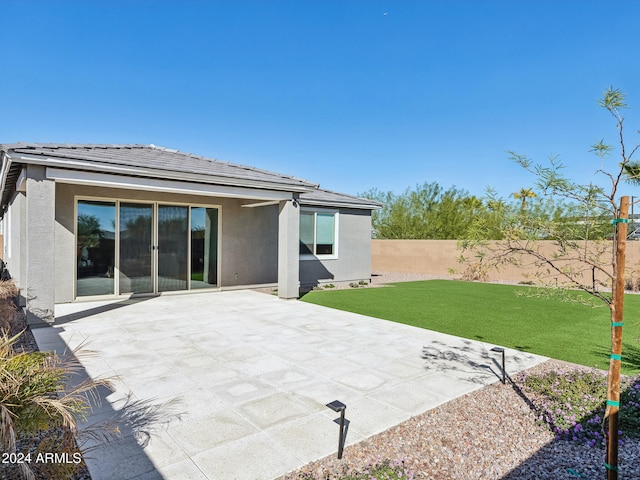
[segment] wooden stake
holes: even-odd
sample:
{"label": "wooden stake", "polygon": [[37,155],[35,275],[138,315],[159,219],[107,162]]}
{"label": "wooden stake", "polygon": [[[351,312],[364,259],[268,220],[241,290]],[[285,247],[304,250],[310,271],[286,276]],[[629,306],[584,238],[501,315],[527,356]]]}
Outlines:
{"label": "wooden stake", "polygon": [[624,195],[621,199],[620,205],[619,218],[614,220],[616,228],[614,237],[615,247],[614,270],[615,277],[612,292],[611,317],[612,327],[611,340],[612,346],[608,379],[607,410],[608,425],[606,462],[607,480],[618,480],[618,425],[620,394],[620,377],[622,346],[622,330],[624,299],[624,275],[629,197]]}

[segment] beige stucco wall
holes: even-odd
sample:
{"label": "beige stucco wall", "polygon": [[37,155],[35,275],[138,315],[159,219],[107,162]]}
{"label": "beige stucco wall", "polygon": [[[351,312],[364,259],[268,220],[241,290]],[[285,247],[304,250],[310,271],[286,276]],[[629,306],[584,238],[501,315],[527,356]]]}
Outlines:
{"label": "beige stucco wall", "polygon": [[[457,241],[453,240],[385,240],[373,239],[372,244],[372,272],[400,272],[430,274],[436,276],[461,276],[465,268],[458,260],[461,254],[457,247]],[[503,267],[500,271],[492,270],[488,271],[488,281],[499,281],[518,282],[526,280],[537,273],[546,273],[541,269],[537,268],[528,261],[524,261],[525,268],[517,267],[512,265]],[[626,277],[640,277],[640,241],[628,241],[626,255]],[[543,252],[550,256],[553,249],[552,242],[540,242]],[[589,282],[591,277],[590,269],[586,274]],[[473,257],[468,253],[464,255]]]}
{"label": "beige stucco wall", "polygon": [[338,256],[334,259],[300,259],[300,282],[303,289],[325,283],[342,282],[356,282],[360,280],[369,280],[371,276],[371,245],[370,241],[371,223],[371,214],[369,210],[341,209],[339,213],[338,242]]}
{"label": "beige stucco wall", "polygon": [[[21,282],[24,277],[26,263],[22,254],[22,247],[26,240],[26,224],[24,210],[26,199],[23,193],[17,192],[11,202],[11,207],[7,212],[3,220],[5,222],[6,234],[3,245],[3,258],[16,284],[20,286]],[[21,305],[24,305],[24,299],[20,297]]]}
{"label": "beige stucco wall", "polygon": [[[275,205],[252,208],[242,207],[243,199],[153,192],[129,189],[107,188],[57,183],[55,194],[55,299],[57,304],[74,301],[74,279],[76,264],[75,233],[75,202],[77,198],[97,198],[219,206],[221,219],[220,279],[222,288],[248,285],[275,284],[278,280],[278,246],[279,206]],[[338,259],[326,260],[299,260],[299,279],[302,286],[311,286],[325,282],[347,282],[369,279],[371,275],[370,265],[371,253],[370,247],[371,215],[369,210],[340,209],[338,249]],[[298,251],[296,239],[295,255],[297,259]]]}

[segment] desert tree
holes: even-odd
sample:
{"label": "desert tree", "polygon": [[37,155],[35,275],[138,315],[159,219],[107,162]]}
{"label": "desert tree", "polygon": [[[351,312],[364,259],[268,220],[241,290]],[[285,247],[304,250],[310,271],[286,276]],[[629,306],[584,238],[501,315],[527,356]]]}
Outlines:
{"label": "desert tree", "polygon": [[390,191],[381,191],[374,188],[359,195],[364,197],[379,201],[384,204],[384,208],[373,212],[372,225],[375,238],[388,239],[457,239],[463,236],[474,218],[485,215],[487,208],[481,199],[462,189],[452,186],[445,189],[436,182],[425,182],[417,185],[413,189],[407,188],[402,194],[395,194]]}
{"label": "desert tree", "polygon": [[624,298],[624,254],[626,239],[629,196],[621,196],[625,180],[638,178],[639,171],[634,159],[639,146],[628,147],[625,138],[623,110],[627,108],[625,94],[618,89],[607,88],[597,103],[612,116],[617,130],[615,142],[611,144],[602,139],[593,144],[591,150],[600,161],[594,173],[598,183],[580,184],[569,179],[564,173],[564,166],[558,157],[551,157],[546,164],[537,163],[518,153],[508,152],[511,159],[535,176],[537,194],[546,198],[558,198],[571,204],[570,214],[561,216],[544,216],[532,209],[523,207],[517,211],[506,212],[501,219],[502,242],[488,242],[480,229],[473,230],[460,244],[464,256],[472,252],[474,261],[480,258],[485,268],[500,268],[506,265],[516,265],[535,269],[538,284],[566,290],[581,290],[602,301],[610,310],[612,348],[608,379],[608,398],[603,428],[607,442],[607,454],[605,465],[608,479],[618,479],[618,415],[620,396],[620,367],[622,343],[622,325]]}

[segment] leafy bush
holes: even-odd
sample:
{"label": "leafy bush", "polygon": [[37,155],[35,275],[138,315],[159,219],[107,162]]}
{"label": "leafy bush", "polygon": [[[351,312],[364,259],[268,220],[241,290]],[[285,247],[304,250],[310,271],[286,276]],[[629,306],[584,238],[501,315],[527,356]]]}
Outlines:
{"label": "leafy bush", "polygon": [[[603,424],[607,395],[607,377],[602,372],[573,370],[574,371],[554,371],[539,375],[523,375],[521,379],[522,387],[530,396],[538,417],[538,421],[548,426],[558,439],[586,443],[591,446],[604,445]],[[640,376],[622,379],[619,420],[621,440],[640,437]]]}
{"label": "leafy bush", "polygon": [[[464,270],[461,276],[461,280],[466,281],[472,281],[487,282],[489,277],[488,273],[489,271],[489,267],[482,263],[482,259],[476,262],[471,262],[466,265]],[[464,257],[460,256],[458,260],[460,263],[468,261]]]}
{"label": "leafy bush", "polygon": [[624,287],[626,291],[640,291],[640,277],[637,276],[637,272],[633,272],[631,276],[629,276],[625,277],[624,282]]}

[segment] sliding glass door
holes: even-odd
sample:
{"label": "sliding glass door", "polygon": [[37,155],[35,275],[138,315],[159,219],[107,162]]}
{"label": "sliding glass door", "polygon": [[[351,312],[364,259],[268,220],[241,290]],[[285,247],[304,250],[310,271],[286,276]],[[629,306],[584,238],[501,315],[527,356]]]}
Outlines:
{"label": "sliding glass door", "polygon": [[77,297],[122,294],[151,294],[172,291],[183,291],[218,287],[219,209],[212,207],[119,201],[105,201],[79,200],[77,204],[76,242],[77,248],[76,293]]}
{"label": "sliding glass door", "polygon": [[152,239],[153,233],[153,204],[120,203],[119,228],[119,248],[120,252],[119,273],[120,293],[127,294],[154,293],[153,278],[153,256],[154,244]]}
{"label": "sliding glass door", "polygon": [[114,269],[116,256],[115,252],[116,206],[115,202],[92,201],[79,201],[77,205],[76,248],[76,290],[78,296],[111,295],[115,294],[115,286]]}
{"label": "sliding glass door", "polygon": [[158,292],[166,291],[187,290],[188,286],[187,278],[188,270],[189,238],[188,219],[189,207],[184,206],[158,205],[158,240],[157,244],[158,258]]}
{"label": "sliding glass door", "polygon": [[191,207],[191,214],[191,289],[209,288],[218,286],[218,212],[217,208]]}

